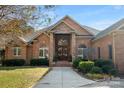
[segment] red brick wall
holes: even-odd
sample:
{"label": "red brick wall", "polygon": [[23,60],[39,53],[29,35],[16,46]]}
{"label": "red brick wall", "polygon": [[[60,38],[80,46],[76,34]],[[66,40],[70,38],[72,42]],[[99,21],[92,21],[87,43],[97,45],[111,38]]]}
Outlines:
{"label": "red brick wall", "polygon": [[115,34],[114,40],[115,44],[115,63],[119,71],[119,72],[124,74],[124,42],[123,44],[124,40],[124,32],[119,32],[119,31],[116,33]]}
{"label": "red brick wall", "polygon": [[70,18],[66,17],[64,20],[64,22],[68,24],[74,28],[77,30],[75,31],[78,31],[84,35],[91,35],[91,33],[90,33],[81,27],[75,22],[73,22]]}
{"label": "red brick wall", "polygon": [[55,33],[59,32],[57,33],[70,33],[70,31],[74,30],[72,29],[64,23],[61,23],[53,29],[51,30],[54,31]]}
{"label": "red brick wall", "polygon": [[27,57],[26,56],[27,62],[27,64],[30,64],[30,61],[33,57],[32,45],[28,46],[27,45],[27,49],[26,53]]}
{"label": "red brick wall", "polygon": [[17,56],[13,55],[13,47],[8,47],[4,50],[6,51],[5,54],[5,58],[8,59],[26,59],[26,48],[28,47],[24,46],[20,46],[21,48],[21,55]]}
{"label": "red brick wall", "polygon": [[26,44],[19,39],[17,37],[17,43],[18,47],[22,48],[21,49],[21,55],[17,56],[15,56],[13,51],[14,45],[10,45],[12,46],[8,45],[5,49],[5,59],[25,59],[26,61],[27,53],[26,55],[27,48]]}
{"label": "red brick wall", "polygon": [[93,52],[93,55],[94,59],[98,59],[98,49],[96,48],[100,47],[100,53],[101,59],[109,59],[109,50],[108,45],[112,45],[112,37],[113,36],[109,35],[107,36],[106,36],[100,39],[96,40],[92,42],[92,48],[95,48],[95,55]]}
{"label": "red brick wall", "polygon": [[79,46],[79,45],[83,44],[86,45],[87,48],[91,48],[91,39],[89,38],[83,38],[83,36],[77,36],[76,39],[76,53],[77,55],[77,50]]}
{"label": "red brick wall", "polygon": [[[49,51],[49,47],[50,45],[49,44],[50,44],[50,41],[48,36],[44,34],[42,34],[37,38],[37,41],[34,42],[32,46],[32,51],[33,53],[32,54],[33,54],[33,58],[39,58],[39,48],[41,48],[43,45],[46,45],[46,47],[48,47],[48,52],[51,52]],[[49,54],[49,53],[48,54]]]}

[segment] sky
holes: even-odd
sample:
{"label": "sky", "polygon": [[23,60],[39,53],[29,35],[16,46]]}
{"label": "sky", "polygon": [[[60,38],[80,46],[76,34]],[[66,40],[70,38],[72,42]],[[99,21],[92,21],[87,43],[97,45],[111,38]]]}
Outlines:
{"label": "sky", "polygon": [[83,25],[89,26],[99,30],[103,30],[116,22],[123,18],[124,18],[124,6],[118,5],[113,6],[111,5],[107,6],[109,5],[62,5],[64,6],[60,5],[62,6],[57,6],[54,11],[54,12],[56,16],[55,20],[53,21],[55,22],[59,20],[66,15],[70,16],[72,18],[78,22],[79,23]]}

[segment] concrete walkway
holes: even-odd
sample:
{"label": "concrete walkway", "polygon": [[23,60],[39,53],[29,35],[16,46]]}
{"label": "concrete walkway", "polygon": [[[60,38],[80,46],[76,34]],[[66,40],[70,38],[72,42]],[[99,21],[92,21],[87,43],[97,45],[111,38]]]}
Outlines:
{"label": "concrete walkway", "polygon": [[124,80],[122,79],[120,80],[116,80],[108,81],[98,82],[91,84],[85,86],[85,85],[81,87],[86,88],[124,88]]}
{"label": "concrete walkway", "polygon": [[69,88],[78,87],[89,84],[95,83],[95,81],[89,80],[85,78],[84,78],[79,75],[74,71],[73,70],[71,67],[53,67],[51,71],[41,80],[33,87],[38,88]]}

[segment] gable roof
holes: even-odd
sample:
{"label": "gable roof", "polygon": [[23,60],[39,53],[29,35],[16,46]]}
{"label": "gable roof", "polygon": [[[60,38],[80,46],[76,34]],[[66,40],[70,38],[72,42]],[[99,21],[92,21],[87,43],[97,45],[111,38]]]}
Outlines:
{"label": "gable roof", "polygon": [[33,32],[23,36],[19,37],[23,42],[28,43],[30,42],[40,35],[46,31],[47,31],[48,28],[43,28],[43,29]]}
{"label": "gable roof", "polygon": [[78,25],[83,29],[84,29],[88,32],[93,35],[97,35],[95,34],[99,33],[99,30],[97,30],[94,28],[84,25],[82,25],[70,17],[71,16],[66,15],[65,18],[68,18],[74,22]]}
{"label": "gable roof", "polygon": [[120,20],[106,29],[102,31],[95,36],[94,40],[97,40],[105,36],[119,28],[120,26],[124,24],[124,18]]}
{"label": "gable roof", "polygon": [[[81,25],[74,20],[68,16],[63,17],[61,20],[60,20],[54,24],[48,27],[42,29],[38,31],[36,31],[30,34],[24,36],[22,37],[18,37],[26,43],[29,43],[30,42],[34,39],[38,37],[41,33],[48,31],[50,31],[55,27],[59,25],[61,23],[65,21],[62,21],[66,18],[68,18],[77,24],[83,29],[84,29],[90,33],[90,34],[95,35],[100,31],[93,28],[87,26]],[[80,34],[77,30],[76,32],[76,29],[71,26],[67,24],[70,28],[74,30],[76,34],[77,33]],[[66,23],[65,22],[65,24],[66,24]]]}
{"label": "gable roof", "polygon": [[96,35],[101,31],[94,28],[88,26],[82,25],[83,28],[88,31],[94,35]]}

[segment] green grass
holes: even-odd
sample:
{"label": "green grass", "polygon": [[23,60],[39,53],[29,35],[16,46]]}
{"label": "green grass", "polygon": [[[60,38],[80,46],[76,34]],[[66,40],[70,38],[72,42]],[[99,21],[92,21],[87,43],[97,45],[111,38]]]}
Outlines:
{"label": "green grass", "polygon": [[49,69],[50,68],[45,67],[47,68],[43,67],[0,67],[0,88],[26,88],[30,87],[36,83]]}

